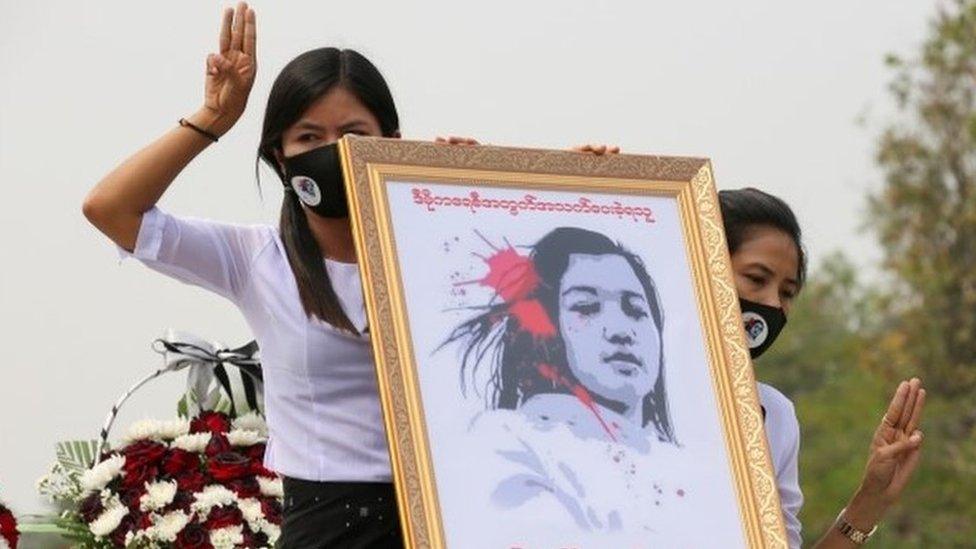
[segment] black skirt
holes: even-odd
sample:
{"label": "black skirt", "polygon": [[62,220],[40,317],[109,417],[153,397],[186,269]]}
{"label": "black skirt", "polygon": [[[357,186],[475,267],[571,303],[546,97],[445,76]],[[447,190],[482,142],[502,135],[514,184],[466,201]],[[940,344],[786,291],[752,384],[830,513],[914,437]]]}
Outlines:
{"label": "black skirt", "polygon": [[275,547],[282,549],[338,548],[343,549],[400,549],[404,546],[401,533],[394,490],[392,483],[354,482],[317,482],[283,477],[284,497],[281,535]]}

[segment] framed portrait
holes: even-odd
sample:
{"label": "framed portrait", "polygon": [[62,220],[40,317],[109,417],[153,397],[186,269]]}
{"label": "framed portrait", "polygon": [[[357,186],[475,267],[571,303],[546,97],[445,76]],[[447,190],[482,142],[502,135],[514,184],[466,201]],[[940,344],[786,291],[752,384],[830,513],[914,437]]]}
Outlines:
{"label": "framed portrait", "polygon": [[479,146],[455,146],[390,139],[346,137],[339,143],[366,298],[370,328],[405,538],[411,547],[491,548],[786,547],[785,532],[733,280],[710,163],[707,159],[626,155],[593,156],[570,152]]}

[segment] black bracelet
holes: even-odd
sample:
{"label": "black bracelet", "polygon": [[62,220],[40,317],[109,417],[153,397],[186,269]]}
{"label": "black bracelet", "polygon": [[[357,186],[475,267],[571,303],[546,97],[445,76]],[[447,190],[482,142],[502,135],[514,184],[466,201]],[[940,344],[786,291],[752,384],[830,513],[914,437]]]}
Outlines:
{"label": "black bracelet", "polygon": [[179,118],[179,124],[180,126],[189,128],[206,137],[215,143],[218,142],[218,137],[214,134],[195,125],[184,118]]}

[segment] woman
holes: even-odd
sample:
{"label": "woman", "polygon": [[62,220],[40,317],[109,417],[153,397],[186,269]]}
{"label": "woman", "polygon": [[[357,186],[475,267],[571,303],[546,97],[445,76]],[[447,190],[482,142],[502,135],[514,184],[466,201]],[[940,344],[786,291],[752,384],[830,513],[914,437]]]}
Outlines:
{"label": "woman", "polygon": [[[735,282],[746,326],[747,340],[754,359],[771,345],[785,324],[792,304],[804,283],[806,263],[798,222],[788,205],[776,197],[755,189],[743,189],[732,191],[720,191],[719,197]],[[917,429],[924,406],[925,392],[917,378],[899,385],[871,442],[871,451],[861,484],[831,529],[814,546],[821,549],[856,546],[878,524],[887,508],[897,500],[918,464],[923,434]],[[785,396],[767,385],[759,384],[766,428],[791,547],[800,547],[800,524],[797,517],[802,501],[797,474],[797,452],[799,444],[799,430],[792,404]]]}
{"label": "woman", "polygon": [[458,344],[461,350],[461,368],[466,377],[476,377],[475,369],[486,366],[490,387],[488,411],[478,416],[471,426],[473,447],[483,444],[481,468],[492,473],[484,490],[492,512],[521,543],[540,531],[531,517],[565,517],[567,543],[579,543],[591,536],[595,543],[609,544],[609,536],[620,536],[620,543],[650,542],[667,530],[669,519],[681,510],[682,486],[675,474],[678,443],[670,417],[665,379],[664,316],[655,284],[640,258],[601,233],[574,227],[560,227],[544,235],[524,257],[510,247],[489,258],[490,272],[482,282],[494,288],[496,299],[452,332],[443,345]]}
{"label": "woman", "polygon": [[[549,232],[534,245],[529,257],[523,258],[510,248],[500,253],[513,255],[505,272],[498,273],[497,294],[504,301],[485,307],[483,312],[459,325],[443,345],[460,341],[464,346],[462,370],[475,369],[486,350],[496,347],[491,375],[493,394],[488,405],[496,409],[519,409],[561,394],[582,405],[613,412],[637,428],[653,427],[660,442],[676,443],[668,412],[662,337],[663,317],[656,288],[641,259],[600,233],[573,227],[560,227]],[[596,411],[593,416],[604,435],[614,437],[614,431]],[[583,430],[588,424],[576,426]]]}
{"label": "woman", "polygon": [[243,3],[223,13],[218,52],[208,56],[203,107],[108,174],[89,194],[82,209],[88,219],[120,247],[124,256],[133,256],[154,270],[225,296],[241,310],[262,349],[267,419],[270,433],[264,464],[284,476],[285,499],[280,547],[396,547],[402,544],[358,270],[335,144],[346,133],[399,138],[399,120],[391,93],[376,67],[355,51],[326,48],[309,51],[292,60],[275,79],[266,108],[258,156],[283,179],[284,195],[279,226],[243,226],[177,217],[163,212],[154,206],[185,165],[233,127],[244,111],[256,70],[256,21],[254,11]]}

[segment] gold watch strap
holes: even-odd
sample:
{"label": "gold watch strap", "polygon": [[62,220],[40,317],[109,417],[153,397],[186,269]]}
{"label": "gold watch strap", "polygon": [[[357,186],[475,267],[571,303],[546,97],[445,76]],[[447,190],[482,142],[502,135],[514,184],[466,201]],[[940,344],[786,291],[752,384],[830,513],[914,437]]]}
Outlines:
{"label": "gold watch strap", "polygon": [[847,508],[843,508],[836,519],[836,526],[840,533],[858,545],[861,545],[868,541],[873,534],[877,531],[878,525],[875,525],[870,531],[866,532],[859,530],[845,520],[844,515]]}

